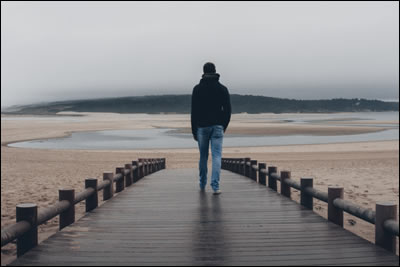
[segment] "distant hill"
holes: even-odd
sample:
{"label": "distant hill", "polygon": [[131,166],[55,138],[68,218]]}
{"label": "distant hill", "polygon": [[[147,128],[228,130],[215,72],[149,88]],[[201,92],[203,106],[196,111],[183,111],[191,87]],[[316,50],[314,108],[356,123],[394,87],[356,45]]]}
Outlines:
{"label": "distant hill", "polygon": [[[152,96],[142,96],[110,98],[83,100],[63,101],[15,107],[8,110],[3,110],[2,113],[15,114],[54,114],[61,111],[94,112],[135,113],[190,113],[191,101],[191,95],[154,95]],[[245,112],[250,113],[306,113],[339,112],[391,111],[399,111],[399,102],[386,102],[377,100],[357,99],[345,99],[341,98],[326,100],[304,100],[286,99],[261,96],[231,94],[232,113],[239,113]]]}

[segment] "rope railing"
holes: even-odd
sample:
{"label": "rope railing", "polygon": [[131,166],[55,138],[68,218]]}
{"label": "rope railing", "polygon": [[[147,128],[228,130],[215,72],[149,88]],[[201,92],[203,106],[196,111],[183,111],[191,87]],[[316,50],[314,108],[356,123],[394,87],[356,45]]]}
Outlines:
{"label": "rope railing", "polygon": [[[109,172],[103,174],[103,181],[98,184],[98,179],[89,178],[85,180],[85,189],[81,192],[75,194],[74,189],[59,189],[59,201],[52,205],[38,212],[37,204],[27,203],[17,205],[16,210],[16,217],[17,223],[5,227],[1,232],[1,245],[2,247],[17,239],[17,257],[19,257],[34,247],[38,245],[38,226],[59,215],[60,216],[59,225],[60,230],[69,225],[75,222],[75,205],[85,200],[86,206],[86,213],[98,207],[98,192],[103,190],[103,200],[105,201],[113,197],[113,194],[120,192],[125,188],[135,183],[144,177],[159,170],[165,169],[166,165],[166,158],[158,158],[156,159],[139,159],[122,167],[116,168],[116,174]],[[114,182],[116,186],[114,191]]]}
{"label": "rope railing", "polygon": [[280,191],[282,195],[291,198],[291,187],[300,191],[300,204],[309,209],[313,209],[313,199],[315,198],[328,204],[328,220],[343,227],[343,211],[372,224],[375,225],[375,244],[395,253],[396,253],[396,236],[399,236],[399,226],[397,212],[397,205],[390,203],[376,203],[376,211],[356,205],[349,201],[343,199],[343,187],[328,187],[328,192],[321,192],[313,187],[313,178],[301,178],[300,183],[291,179],[291,175],[290,171],[282,171],[278,175],[278,169],[274,166],[267,167],[267,163],[258,163],[250,158],[222,158],[222,168],[245,176],[263,185],[267,186],[274,191],[278,191],[277,181],[280,181]]}

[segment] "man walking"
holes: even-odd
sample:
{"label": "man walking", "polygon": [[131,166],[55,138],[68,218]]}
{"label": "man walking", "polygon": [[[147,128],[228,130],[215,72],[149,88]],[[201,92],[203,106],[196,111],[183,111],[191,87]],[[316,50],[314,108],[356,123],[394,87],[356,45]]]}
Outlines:
{"label": "man walking", "polygon": [[199,84],[194,87],[192,95],[191,118],[192,133],[195,140],[197,141],[200,152],[199,168],[200,184],[200,190],[204,193],[207,182],[207,165],[210,141],[211,142],[212,164],[211,186],[215,194],[220,194],[219,184],[220,176],[223,137],[223,135],[228,126],[231,115],[231,108],[229,92],[227,88],[218,81],[220,76],[217,72],[214,63],[206,63],[203,67],[204,74],[203,74]]}

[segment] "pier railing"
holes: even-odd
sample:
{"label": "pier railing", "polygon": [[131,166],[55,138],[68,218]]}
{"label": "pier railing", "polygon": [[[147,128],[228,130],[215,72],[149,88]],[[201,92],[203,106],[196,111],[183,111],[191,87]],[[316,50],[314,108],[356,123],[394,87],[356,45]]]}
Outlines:
{"label": "pier railing", "polygon": [[166,162],[165,158],[140,158],[136,161],[133,161],[123,167],[117,167],[115,176],[112,172],[103,173],[103,181],[99,183],[97,179],[89,178],[85,180],[85,188],[82,192],[75,194],[74,189],[59,189],[59,202],[38,212],[37,204],[27,203],[17,205],[16,210],[16,223],[7,227],[1,231],[1,247],[17,239],[17,257],[22,255],[34,247],[38,245],[38,226],[59,215],[59,230],[75,222],[75,204],[85,200],[86,208],[86,212],[93,211],[98,205],[98,192],[103,190],[103,200],[105,201],[113,197],[114,193],[122,192],[126,188],[137,182],[145,176],[166,168]]}
{"label": "pier railing", "polygon": [[328,187],[328,192],[322,192],[313,188],[313,178],[301,178],[299,183],[291,178],[291,171],[281,171],[279,175],[277,166],[267,166],[266,163],[258,163],[250,158],[222,158],[222,168],[247,177],[263,185],[267,186],[273,190],[278,192],[277,181],[280,181],[280,193],[286,197],[291,198],[291,187],[300,191],[300,204],[309,209],[313,210],[313,199],[315,198],[328,204],[328,220],[342,227],[343,227],[343,213],[346,212],[356,217],[375,225],[375,244],[384,248],[396,254],[396,236],[399,237],[399,227],[397,211],[397,205],[392,203],[376,203],[376,211],[358,206],[347,200],[343,199],[344,187]]}

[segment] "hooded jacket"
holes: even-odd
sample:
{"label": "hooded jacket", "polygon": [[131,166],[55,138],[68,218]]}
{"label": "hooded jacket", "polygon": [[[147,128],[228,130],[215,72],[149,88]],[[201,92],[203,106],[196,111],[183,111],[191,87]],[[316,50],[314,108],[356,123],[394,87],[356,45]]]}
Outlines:
{"label": "hooded jacket", "polygon": [[197,137],[197,127],[204,127],[216,125],[222,125],[225,131],[227,128],[230,121],[231,113],[231,107],[229,91],[226,87],[219,82],[220,75],[216,73],[208,73],[203,75],[198,85],[194,87],[192,95],[191,114],[191,119],[192,133],[194,137]]}

